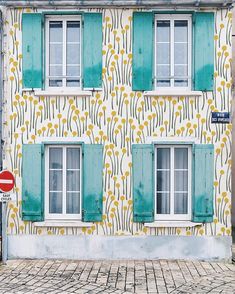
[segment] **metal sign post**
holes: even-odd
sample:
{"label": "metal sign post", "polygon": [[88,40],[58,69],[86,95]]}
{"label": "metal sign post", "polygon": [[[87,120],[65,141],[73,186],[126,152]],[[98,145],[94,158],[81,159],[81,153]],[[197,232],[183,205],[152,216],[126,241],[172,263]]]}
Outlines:
{"label": "metal sign post", "polygon": [[4,202],[2,202],[2,263],[5,264],[6,264],[8,253],[7,236],[7,215],[6,211],[7,209],[7,204],[4,200]]}
{"label": "metal sign post", "polygon": [[14,175],[10,172],[5,170],[0,172],[0,191],[1,189],[0,198],[0,202],[2,202],[2,253],[2,260],[3,264],[6,264],[8,255],[8,246],[7,241],[8,243],[7,234],[7,202],[10,201],[15,201],[15,194],[9,193],[14,187],[15,181]]}

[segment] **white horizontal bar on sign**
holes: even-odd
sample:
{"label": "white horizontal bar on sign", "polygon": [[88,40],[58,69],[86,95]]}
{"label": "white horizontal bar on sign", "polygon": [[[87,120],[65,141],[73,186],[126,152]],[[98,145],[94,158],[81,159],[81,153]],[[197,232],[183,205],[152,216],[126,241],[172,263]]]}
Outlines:
{"label": "white horizontal bar on sign", "polygon": [[196,97],[197,96],[201,96],[202,94],[202,92],[200,91],[190,91],[168,90],[160,91],[162,90],[158,90],[156,91],[146,91],[144,92],[144,96],[179,96],[188,97],[192,96]]}
{"label": "white horizontal bar on sign", "polygon": [[3,184],[12,184],[13,182],[13,180],[4,179],[0,179],[0,183]]}

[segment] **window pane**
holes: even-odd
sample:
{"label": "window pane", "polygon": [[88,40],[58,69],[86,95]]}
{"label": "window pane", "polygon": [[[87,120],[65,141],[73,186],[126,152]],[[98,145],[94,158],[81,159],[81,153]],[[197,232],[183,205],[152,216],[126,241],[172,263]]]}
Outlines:
{"label": "window pane", "polygon": [[50,79],[49,82],[49,86],[52,87],[61,87],[62,85],[62,80],[60,79]]}
{"label": "window pane", "polygon": [[157,86],[160,87],[170,87],[170,80],[164,79],[159,80],[161,79],[157,80]]}
{"label": "window pane", "polygon": [[170,65],[157,65],[157,77],[165,78],[169,78],[170,76]]}
{"label": "window pane", "polygon": [[178,77],[187,77],[188,75],[188,69],[187,65],[175,65],[175,76]]}
{"label": "window pane", "polygon": [[61,77],[62,75],[62,65],[50,65],[50,76],[57,77]]}
{"label": "window pane", "polygon": [[80,75],[80,66],[78,65],[71,65],[67,66],[67,76],[75,77],[79,77]]}
{"label": "window pane", "polygon": [[156,206],[157,204],[156,211],[157,209],[157,214],[170,214],[170,194],[168,193],[157,193],[157,201]]}
{"label": "window pane", "polygon": [[174,30],[175,34],[174,39],[175,37],[175,42],[187,42],[188,40],[188,21],[186,20],[175,20],[174,23]]}
{"label": "window pane", "polygon": [[73,214],[79,214],[80,212],[80,193],[68,193],[67,191],[66,208],[66,213]]}
{"label": "window pane", "polygon": [[67,156],[67,169],[80,169],[80,148],[67,148],[66,152]]}
{"label": "window pane", "polygon": [[78,80],[74,79],[67,79],[66,82],[66,86],[69,87],[80,87],[80,80],[76,79]]}
{"label": "window pane", "polygon": [[49,148],[49,168],[52,169],[62,169],[62,161],[63,163],[62,157],[63,155],[62,150],[63,152],[62,148]]}
{"label": "window pane", "polygon": [[67,21],[67,42],[80,42],[80,22],[78,21]]}
{"label": "window pane", "polygon": [[62,192],[50,192],[49,197],[49,213],[62,213]]}
{"label": "window pane", "polygon": [[175,191],[187,192],[188,190],[188,171],[175,171],[174,174],[175,187]]}
{"label": "window pane", "polygon": [[157,23],[156,36],[157,42],[170,42],[170,21],[168,20],[158,20]]}
{"label": "window pane", "polygon": [[157,169],[169,169],[170,167],[170,148],[157,148]]}
{"label": "window pane", "polygon": [[50,44],[50,50],[49,59],[50,65],[56,64],[58,65],[62,65],[63,56],[62,53],[62,48],[63,50],[62,44]]}
{"label": "window pane", "polygon": [[174,163],[175,169],[188,169],[188,149],[186,148],[175,148],[174,151]]}
{"label": "window pane", "polygon": [[80,191],[80,171],[72,170],[74,171],[70,170],[67,170],[67,178],[66,176],[67,182],[66,181],[67,187],[67,191]]}
{"label": "window pane", "polygon": [[169,64],[170,62],[170,44],[168,43],[157,43],[156,52],[156,56],[157,64]]}
{"label": "window pane", "polygon": [[50,42],[62,42],[63,40],[63,36],[62,21],[50,21],[49,24],[49,29],[50,33],[49,31]]}
{"label": "window pane", "polygon": [[170,171],[157,171],[157,191],[170,191]]}
{"label": "window pane", "polygon": [[79,66],[80,62],[80,45],[78,44],[67,44],[67,65],[74,64],[78,64]]}
{"label": "window pane", "polygon": [[62,170],[50,170],[49,175],[49,190],[52,191],[62,191]]}
{"label": "window pane", "polygon": [[174,197],[176,198],[174,198],[175,204],[174,213],[177,214],[187,214],[188,212],[188,194],[186,193],[175,193]]}
{"label": "window pane", "polygon": [[176,87],[187,87],[188,85],[188,81],[186,80],[181,79],[183,80],[175,80],[174,85]]}
{"label": "window pane", "polygon": [[174,48],[174,53],[175,65],[180,64],[187,65],[188,63],[188,45],[183,43],[175,43]]}

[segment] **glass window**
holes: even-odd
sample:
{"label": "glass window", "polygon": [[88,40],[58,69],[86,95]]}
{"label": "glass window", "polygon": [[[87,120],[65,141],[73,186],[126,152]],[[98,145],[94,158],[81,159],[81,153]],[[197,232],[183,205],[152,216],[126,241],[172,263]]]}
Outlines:
{"label": "glass window", "polygon": [[190,40],[191,36],[191,18],[187,15],[169,15],[159,16],[156,17],[155,36],[155,86],[157,87],[174,88],[176,87],[191,88],[191,44]]}
{"label": "glass window", "polygon": [[157,146],[156,149],[156,209],[156,215],[157,219],[164,219],[169,220],[174,219],[181,220],[190,219],[190,191],[191,187],[190,182],[191,175],[190,170],[191,161],[190,154],[190,146]]}
{"label": "glass window", "polygon": [[46,194],[48,197],[46,203],[47,207],[46,208],[47,214],[49,218],[76,218],[81,215],[81,151],[80,147],[62,146],[48,146],[46,150],[46,160],[47,164],[46,177]]}
{"label": "glass window", "polygon": [[66,87],[80,88],[81,84],[81,22],[79,17],[73,18],[69,17],[65,18],[53,18],[49,17],[47,20],[47,27],[46,38],[47,42],[46,59],[46,66],[47,70],[46,82],[47,87],[51,88]]}

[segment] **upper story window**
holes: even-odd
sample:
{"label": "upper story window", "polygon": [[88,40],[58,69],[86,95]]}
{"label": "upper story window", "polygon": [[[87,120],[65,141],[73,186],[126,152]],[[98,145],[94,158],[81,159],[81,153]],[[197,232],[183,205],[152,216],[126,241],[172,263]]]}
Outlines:
{"label": "upper story window", "polygon": [[46,18],[46,88],[67,88],[65,87],[74,88],[81,88],[81,16],[68,16],[64,17],[58,16],[51,16]]}
{"label": "upper story window", "polygon": [[187,89],[191,89],[191,54],[192,50],[191,45],[191,15],[156,15],[155,20],[155,88],[177,88],[179,87]]}

